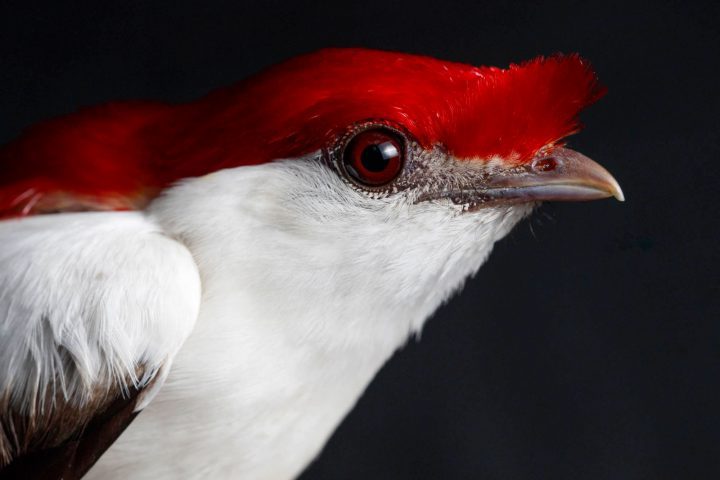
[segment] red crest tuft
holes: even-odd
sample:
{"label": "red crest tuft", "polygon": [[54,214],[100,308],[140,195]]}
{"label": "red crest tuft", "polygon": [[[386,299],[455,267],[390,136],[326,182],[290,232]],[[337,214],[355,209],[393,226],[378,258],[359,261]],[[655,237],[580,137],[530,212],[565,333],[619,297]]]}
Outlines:
{"label": "red crest tuft", "polygon": [[352,124],[367,119],[385,119],[405,127],[425,148],[440,144],[457,157],[487,159],[496,155],[512,162],[525,162],[543,147],[556,144],[579,129],[577,114],[604,94],[590,66],[577,55],[542,57],[509,68],[475,67],[406,54],[358,49],[328,49],[286,61],[246,80],[188,104],[119,103],[93,108],[37,125],[0,151],[0,217],[56,210],[141,208],[164,187],[182,178],[202,175],[224,168],[268,162],[275,159],[296,157],[328,146]]}

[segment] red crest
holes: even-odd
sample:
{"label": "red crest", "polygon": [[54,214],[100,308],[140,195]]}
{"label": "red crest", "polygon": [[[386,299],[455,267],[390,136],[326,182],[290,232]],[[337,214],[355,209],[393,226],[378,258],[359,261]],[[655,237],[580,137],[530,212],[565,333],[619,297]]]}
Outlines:
{"label": "red crest", "polygon": [[483,159],[498,156],[510,162],[525,162],[543,147],[554,145],[579,129],[578,113],[605,93],[590,66],[576,54],[541,57],[505,69],[472,66],[401,53],[354,49],[329,49],[291,59],[228,88],[220,89],[193,103],[174,105],[135,102],[107,104],[36,125],[0,151],[0,217],[59,210],[143,208],[161,189],[182,178],[202,175],[224,168],[263,163],[280,158],[292,158],[326,147],[352,124],[367,119],[385,119],[401,125],[425,147],[441,144],[457,157]]}

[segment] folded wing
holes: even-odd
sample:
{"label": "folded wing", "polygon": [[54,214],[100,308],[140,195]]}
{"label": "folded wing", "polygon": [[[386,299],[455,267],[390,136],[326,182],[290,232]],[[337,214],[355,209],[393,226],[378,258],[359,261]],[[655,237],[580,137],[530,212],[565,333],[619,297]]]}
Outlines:
{"label": "folded wing", "polygon": [[192,256],[184,246],[167,236],[140,212],[90,212],[35,216],[21,219],[0,221],[0,478],[80,478],[160,388],[174,356],[195,324],[200,302],[200,279]]}

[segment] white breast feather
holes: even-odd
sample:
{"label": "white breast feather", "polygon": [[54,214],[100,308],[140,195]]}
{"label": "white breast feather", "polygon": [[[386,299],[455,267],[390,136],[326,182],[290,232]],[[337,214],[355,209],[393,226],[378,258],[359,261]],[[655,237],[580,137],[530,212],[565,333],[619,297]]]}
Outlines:
{"label": "white breast feather", "polygon": [[197,326],[175,359],[171,373],[159,394],[89,473],[88,479],[222,479],[285,480],[296,477],[317,453],[385,361],[414,332],[418,332],[428,316],[482,264],[495,242],[531,209],[526,206],[489,208],[470,216],[446,202],[415,202],[403,194],[377,200],[350,188],[337,174],[313,157],[225,170],[186,182],[169,190],[149,208],[153,219],[187,246],[198,263],[203,283],[203,298]]}

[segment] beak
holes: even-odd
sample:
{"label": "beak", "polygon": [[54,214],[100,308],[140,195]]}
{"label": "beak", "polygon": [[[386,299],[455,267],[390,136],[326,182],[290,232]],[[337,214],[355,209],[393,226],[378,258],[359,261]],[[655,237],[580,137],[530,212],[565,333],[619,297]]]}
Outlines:
{"label": "beak", "polygon": [[535,157],[528,166],[506,170],[497,170],[488,175],[482,193],[492,200],[515,202],[552,201],[586,201],[614,197],[620,201],[624,201],[624,195],[618,183],[608,171],[600,165],[582,154],[567,148],[556,148],[552,152]]}

